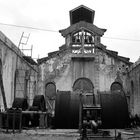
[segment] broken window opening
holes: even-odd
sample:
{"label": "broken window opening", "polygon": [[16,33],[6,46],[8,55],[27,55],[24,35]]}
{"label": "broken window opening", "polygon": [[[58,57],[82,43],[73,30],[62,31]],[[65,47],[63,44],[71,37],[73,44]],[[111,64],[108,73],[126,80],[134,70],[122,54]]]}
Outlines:
{"label": "broken window opening", "polygon": [[77,32],[72,35],[72,53],[76,54],[85,53],[87,54],[94,53],[94,39],[95,41],[94,37],[95,38],[93,34],[88,31],[84,30],[81,30]]}
{"label": "broken window opening", "polygon": [[79,78],[74,82],[73,87],[73,91],[81,91],[85,93],[93,93],[94,95],[94,87],[92,81],[89,79],[84,77],[80,77],[82,78]]}

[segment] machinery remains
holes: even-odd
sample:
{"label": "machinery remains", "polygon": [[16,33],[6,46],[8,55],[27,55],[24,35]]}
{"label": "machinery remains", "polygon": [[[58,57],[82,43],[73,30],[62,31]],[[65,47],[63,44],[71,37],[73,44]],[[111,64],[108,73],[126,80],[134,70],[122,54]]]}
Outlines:
{"label": "machinery remains", "polygon": [[57,94],[56,98],[55,115],[55,128],[72,129],[79,129],[79,131],[81,135],[81,139],[85,138],[84,137],[88,138],[100,136],[101,137],[109,137],[109,131],[106,130],[109,129],[120,129],[125,128],[127,127],[129,118],[128,107],[125,95],[120,85],[119,87],[117,82],[114,82],[111,88],[112,89],[114,89],[107,92],[98,92],[99,98],[100,99],[98,105],[96,100],[93,93],[78,92],[63,91],[59,91]]}
{"label": "machinery remains", "polygon": [[21,131],[21,129],[33,127],[40,127],[44,128],[48,127],[47,124],[47,116],[50,114],[47,111],[45,101],[45,99],[43,95],[36,95],[34,98],[33,103],[31,107],[29,107],[27,100],[28,99],[22,98],[15,98],[15,100],[13,102],[12,107],[8,109],[3,112],[0,113],[0,117],[1,119],[0,123],[0,127],[6,129],[7,131],[12,128],[14,134],[15,130],[17,130]]}
{"label": "machinery remains", "polygon": [[29,107],[27,99],[23,98],[15,98],[13,103],[12,108],[8,109],[4,112],[1,112],[2,120],[0,125],[8,131],[8,129],[12,129],[13,131],[17,130],[21,131],[21,129],[33,127],[37,127],[46,128],[52,126],[56,129],[79,129],[80,135],[81,140],[85,138],[105,137],[112,138],[107,130],[108,129],[115,129],[126,128],[128,125],[129,116],[128,113],[128,107],[125,95],[120,85],[119,87],[117,83],[113,83],[113,86],[109,92],[98,92],[99,98],[99,102],[97,103],[96,99],[94,94],[80,91],[57,91],[55,102],[55,112],[54,116],[48,112],[44,95],[36,95],[34,98],[33,103],[31,107]]}

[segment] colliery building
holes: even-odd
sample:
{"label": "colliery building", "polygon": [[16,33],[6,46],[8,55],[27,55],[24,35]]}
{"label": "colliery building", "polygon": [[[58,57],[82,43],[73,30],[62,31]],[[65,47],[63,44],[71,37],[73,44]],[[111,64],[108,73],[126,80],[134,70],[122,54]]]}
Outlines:
{"label": "colliery building", "polygon": [[37,64],[33,59],[29,57],[24,55],[19,49],[19,48],[14,45],[1,31],[0,33],[0,63],[1,81],[0,86],[1,84],[0,97],[0,103],[1,109],[8,108],[6,107],[10,108],[12,105],[14,98],[27,98],[29,102],[32,102],[34,95],[37,94],[37,81],[38,71]]}
{"label": "colliery building", "polygon": [[[37,64],[31,57],[26,56],[20,51],[18,47],[13,44],[1,31],[0,34],[0,65],[1,79],[0,102],[1,108],[10,108],[15,98],[24,98],[28,100],[29,105],[32,105],[33,99],[36,95],[44,95],[47,109],[53,112],[60,104],[55,102],[56,100],[61,101],[61,98],[63,103],[61,106],[62,109],[67,104],[68,96],[64,96],[65,93],[75,93],[92,95],[94,98],[87,98],[83,101],[90,103],[92,102],[96,107],[100,107],[101,102],[100,98],[102,94],[108,94],[112,91],[119,90],[123,92],[127,100],[128,109],[131,114],[140,114],[140,93],[140,61],[135,63],[131,63],[127,57],[119,56],[118,52],[112,50],[108,50],[106,46],[102,44],[101,39],[107,30],[94,25],[94,21],[95,11],[83,5],[82,5],[74,9],[69,12],[70,16],[70,26],[65,29],[59,30],[60,34],[65,38],[65,44],[59,47],[57,51],[48,53],[48,56],[37,60]],[[70,98],[77,98],[75,95]],[[107,100],[107,96],[103,99]],[[62,96],[58,96],[62,94],[63,92]],[[120,106],[121,109],[121,103]]]}
{"label": "colliery building", "polygon": [[[125,57],[117,55],[119,53],[112,50],[108,50],[106,46],[101,43],[101,39],[107,29],[100,28],[94,25],[94,19],[95,11],[86,7],[82,5],[70,11],[70,25],[68,28],[60,30],[61,35],[65,38],[65,44],[60,47],[58,51],[48,53],[48,57],[43,58],[38,60],[39,66],[39,72],[41,76],[39,80],[39,92],[44,94],[45,96],[49,96],[50,92],[49,90],[50,86],[57,90],[64,91],[78,91],[90,93],[94,94],[97,105],[98,103],[98,93],[100,92],[105,93],[109,91],[113,82],[118,82],[121,84],[124,91],[128,91],[126,82],[128,78],[127,79],[129,67],[133,64],[128,60],[130,59]],[[130,94],[127,95],[129,102],[130,100]],[[131,102],[131,108],[133,106]]]}

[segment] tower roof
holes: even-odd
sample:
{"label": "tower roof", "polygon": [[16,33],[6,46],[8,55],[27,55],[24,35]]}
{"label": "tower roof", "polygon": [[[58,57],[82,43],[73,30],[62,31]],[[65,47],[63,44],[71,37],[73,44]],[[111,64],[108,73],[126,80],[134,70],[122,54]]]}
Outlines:
{"label": "tower roof", "polygon": [[77,23],[72,25],[65,29],[61,30],[59,30],[59,31],[63,37],[65,37],[69,34],[73,32],[77,31],[81,28],[84,28],[91,31],[92,32],[93,32],[97,35],[101,36],[105,34],[103,33],[106,32],[106,29],[99,28],[96,26],[90,23],[88,23],[84,21],[81,21]]}
{"label": "tower roof", "polygon": [[75,8],[69,12],[70,14],[70,23],[71,25],[76,23],[80,21],[85,21],[89,23],[93,23],[94,19],[95,11],[83,5],[81,5]]}

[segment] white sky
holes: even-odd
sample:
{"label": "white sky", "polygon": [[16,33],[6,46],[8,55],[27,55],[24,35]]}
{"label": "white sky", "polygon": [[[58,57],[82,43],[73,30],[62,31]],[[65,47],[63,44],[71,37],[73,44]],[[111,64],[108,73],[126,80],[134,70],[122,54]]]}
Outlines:
{"label": "white sky", "polygon": [[[140,40],[140,1],[138,0],[0,0],[0,23],[11,24],[22,26],[28,26],[38,28],[40,28],[57,31],[61,29],[67,28],[70,24],[69,15],[69,11],[82,4],[94,10],[95,10],[95,16],[94,23],[97,27],[108,29],[104,36],[105,37],[112,37],[110,38],[102,38],[102,43],[107,46],[107,49],[118,51],[120,56],[129,57],[132,62],[134,62],[139,58],[140,54],[140,41],[121,40],[117,39],[110,39],[113,38],[122,38],[134,40]],[[30,37],[26,49],[33,45],[33,58],[38,58],[46,57],[48,52],[54,51],[58,50],[59,47],[64,44],[64,39],[59,32],[52,32],[35,30],[8,26],[2,25],[0,24],[0,30],[16,45],[18,45],[22,32],[24,32],[27,36],[30,32]]]}

